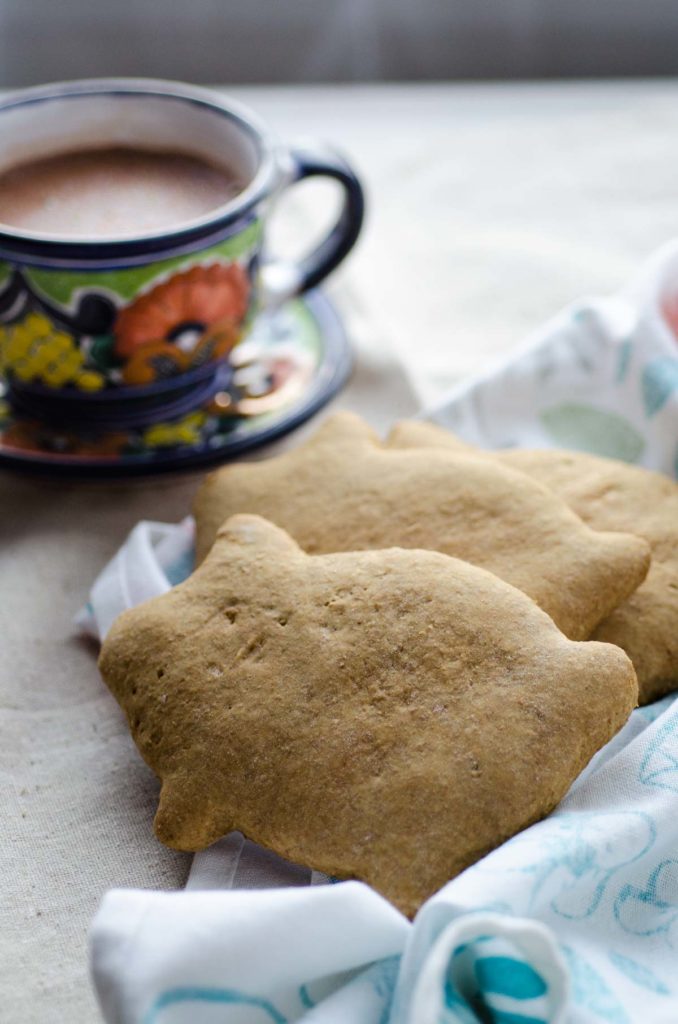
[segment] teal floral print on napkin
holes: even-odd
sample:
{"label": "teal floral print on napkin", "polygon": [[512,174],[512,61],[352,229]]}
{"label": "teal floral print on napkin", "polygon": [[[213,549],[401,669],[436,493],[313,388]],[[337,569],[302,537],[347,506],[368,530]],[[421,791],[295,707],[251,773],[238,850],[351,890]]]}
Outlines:
{"label": "teal floral print on napkin", "polygon": [[143,1024],[161,1024],[165,1016],[164,1011],[178,1004],[193,1004],[194,1008],[201,1004],[247,1007],[249,1011],[247,1015],[247,1024],[288,1024],[288,1018],[279,1012],[268,1000],[232,989],[195,986],[187,986],[166,990],[157,998],[144,1018]]}
{"label": "teal floral print on napkin", "polygon": [[645,785],[678,793],[678,721],[675,715],[670,715],[658,728],[647,748],[640,765],[639,776],[639,782]]}
{"label": "teal floral print on napkin", "polygon": [[637,986],[660,995],[670,995],[671,991],[651,970],[631,958],[612,951],[609,955],[610,962]]}
{"label": "teal floral print on napkin", "polygon": [[645,411],[648,418],[650,418],[660,411],[674,392],[678,391],[678,359],[667,357],[660,357],[647,363],[642,372],[641,383]]}
{"label": "teal floral print on napkin", "polygon": [[566,957],[570,971],[573,1003],[584,1008],[596,1019],[613,1024],[631,1024],[631,1020],[601,975],[592,967],[590,963],[572,948],[567,946],[560,947]]}
{"label": "teal floral print on napkin", "polygon": [[615,917],[625,931],[641,937],[666,935],[678,921],[678,860],[670,858],[662,861],[652,870],[643,888],[628,883],[623,887],[615,904]]}
{"label": "teal floral print on napkin", "polygon": [[[572,813],[564,811],[551,819],[550,827],[536,851],[527,834],[519,835],[504,846],[500,869],[507,885],[512,874],[523,895],[523,902],[528,892],[527,909],[532,910],[538,906],[546,907],[560,918],[573,921],[589,918],[596,913],[607,891],[618,889],[618,879],[628,873],[630,866],[648,853],[656,842],[656,827],[650,816],[640,811],[627,810],[614,812]],[[492,857],[487,863],[476,866],[476,871],[496,872]]]}
{"label": "teal floral print on napkin", "polygon": [[545,978],[521,953],[515,944],[503,938],[488,935],[460,945],[453,951],[444,988],[444,1004],[446,1012],[441,1019],[446,1024],[541,1024],[547,1024],[550,1019],[550,986]]}
{"label": "teal floral print on napkin", "polygon": [[620,384],[626,379],[630,367],[633,350],[633,341],[629,338],[620,343],[618,353],[616,376],[616,383]]}
{"label": "teal floral print on napkin", "polygon": [[586,404],[575,402],[565,402],[542,411],[538,418],[556,446],[586,451],[605,457],[614,458],[631,463],[638,462],[645,448],[645,441],[628,420],[619,414],[601,410]]}

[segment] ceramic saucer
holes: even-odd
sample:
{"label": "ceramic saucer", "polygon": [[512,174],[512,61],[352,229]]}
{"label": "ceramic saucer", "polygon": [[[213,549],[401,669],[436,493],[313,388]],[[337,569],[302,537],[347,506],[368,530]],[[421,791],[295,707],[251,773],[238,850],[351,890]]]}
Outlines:
{"label": "ceramic saucer", "polygon": [[0,395],[0,465],[55,474],[95,476],[140,474],[181,469],[205,463],[224,461],[285,434],[308,419],[337,393],[347,380],[351,367],[351,355],[344,328],[334,307],[322,293],[316,290],[287,303],[274,313],[260,316],[246,339],[231,352],[233,371],[228,387],[185,415],[143,428],[111,431],[55,426],[19,413]]}

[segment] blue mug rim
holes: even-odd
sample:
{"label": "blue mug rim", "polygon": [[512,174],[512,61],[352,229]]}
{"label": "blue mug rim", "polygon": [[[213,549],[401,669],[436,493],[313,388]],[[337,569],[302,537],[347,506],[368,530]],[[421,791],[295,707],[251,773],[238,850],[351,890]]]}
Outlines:
{"label": "blue mug rim", "polygon": [[0,119],[7,110],[60,100],[76,100],[96,96],[115,96],[122,99],[144,97],[166,99],[208,109],[217,115],[233,121],[248,135],[255,146],[259,162],[255,176],[245,189],[227,203],[204,216],[176,228],[119,239],[69,239],[10,229],[7,225],[0,224],[0,258],[33,265],[67,266],[71,269],[114,267],[120,262],[129,265],[164,256],[168,250],[184,249],[190,251],[207,240],[211,242],[227,235],[251,218],[255,209],[271,192],[280,173],[275,157],[275,147],[268,130],[245,105],[207,89],[178,82],[156,79],[120,78],[94,78],[57,83],[18,90],[0,99]]}

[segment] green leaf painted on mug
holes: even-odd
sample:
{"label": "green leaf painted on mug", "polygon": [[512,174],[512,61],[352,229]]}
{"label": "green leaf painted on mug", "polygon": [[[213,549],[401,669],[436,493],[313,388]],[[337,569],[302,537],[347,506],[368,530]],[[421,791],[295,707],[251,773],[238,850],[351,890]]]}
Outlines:
{"label": "green leaf painted on mug", "polygon": [[93,339],[89,352],[89,360],[96,368],[105,372],[114,367],[120,365],[121,361],[114,353],[114,344],[115,340],[113,335],[101,335]]}
{"label": "green leaf painted on mug", "polygon": [[645,446],[645,440],[628,421],[616,413],[600,410],[588,405],[577,403],[563,403],[543,411],[539,418],[552,440],[559,445],[633,463],[639,460]]}
{"label": "green leaf painted on mug", "polygon": [[6,280],[10,277],[13,269],[11,265],[6,262],[0,261],[0,285],[4,284]]}
{"label": "green leaf painted on mug", "polygon": [[182,255],[143,266],[106,271],[72,271],[25,268],[25,275],[34,288],[50,299],[64,305],[68,305],[76,289],[99,289],[113,293],[122,300],[129,301],[148,283],[176,269],[207,263],[217,258],[232,260],[247,256],[260,240],[262,231],[262,222],[258,219],[237,235],[201,252]]}
{"label": "green leaf painted on mug", "polygon": [[659,412],[673,393],[678,390],[678,359],[670,357],[662,357],[650,361],[645,367],[642,374],[642,389],[645,411],[648,418]]}

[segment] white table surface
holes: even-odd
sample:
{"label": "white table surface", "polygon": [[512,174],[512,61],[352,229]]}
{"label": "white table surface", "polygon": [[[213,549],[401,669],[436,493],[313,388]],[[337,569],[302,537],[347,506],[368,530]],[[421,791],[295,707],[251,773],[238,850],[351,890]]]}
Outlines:
{"label": "white table surface", "polygon": [[[406,86],[231,90],[263,114],[282,139],[321,135],[349,153],[369,189],[370,215],[362,243],[330,285],[359,349],[356,373],[341,402],[363,412],[380,428],[440,395],[448,385],[508,350],[562,305],[582,294],[614,290],[655,247],[678,233],[678,85],[662,83],[485,86]],[[58,483],[30,480],[0,471],[0,638],[0,808],[0,1005],[3,1024],[89,1024],[99,1018],[87,977],[86,929],[101,896],[109,886],[178,887],[185,881],[189,858],[164,849],[152,838],[151,823],[157,791],[154,779],[136,755],[118,710],[97,676],[94,648],[74,637],[70,621],[97,572],[139,518],[175,520],[186,514],[198,475],[113,484]],[[309,187],[291,203],[274,236],[284,238],[325,204],[327,192]]]}

